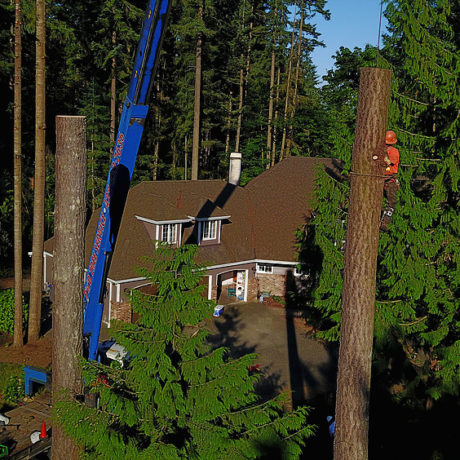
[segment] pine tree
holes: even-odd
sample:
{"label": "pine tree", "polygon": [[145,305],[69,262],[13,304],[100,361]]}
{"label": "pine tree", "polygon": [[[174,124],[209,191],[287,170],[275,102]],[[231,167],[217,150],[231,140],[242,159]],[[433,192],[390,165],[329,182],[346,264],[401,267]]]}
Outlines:
{"label": "pine tree", "polygon": [[77,402],[58,404],[57,416],[65,431],[81,445],[90,458],[110,459],[117,458],[217,458],[258,458],[275,446],[288,458],[298,458],[307,437],[313,433],[314,427],[306,424],[307,408],[301,408],[294,412],[283,411],[283,397],[261,402],[253,389],[258,376],[250,375],[248,369],[256,355],[251,354],[235,359],[229,358],[227,348],[212,349],[206,340],[208,333],[202,320],[210,315],[214,304],[203,296],[203,285],[199,285],[203,270],[193,262],[197,247],[189,245],[173,250],[167,246],[160,246],[149,263],[150,268],[141,271],[156,289],[155,296],[135,291],[132,298],[132,308],[140,317],[136,324],[118,323],[114,335],[116,341],[128,351],[129,359],[123,368],[108,367],[96,362],[85,362],[84,377],[93,391],[100,394],[99,409],[91,409]]}

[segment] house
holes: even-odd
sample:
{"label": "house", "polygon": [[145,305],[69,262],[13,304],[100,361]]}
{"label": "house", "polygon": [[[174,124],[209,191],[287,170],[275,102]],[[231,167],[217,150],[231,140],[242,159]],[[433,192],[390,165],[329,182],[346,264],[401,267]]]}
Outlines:
{"label": "house", "polygon": [[[289,275],[295,276],[297,263],[296,230],[305,225],[310,215],[309,203],[313,196],[315,175],[319,166],[334,169],[333,161],[329,159],[294,157],[287,158],[261,174],[243,187],[238,185],[241,166],[241,154],[231,154],[229,183],[223,180],[176,181],[161,181],[143,182],[135,186],[129,191],[107,280],[107,295],[103,318],[107,324],[113,318],[131,320],[131,308],[127,302],[128,294],[134,289],[148,289],[148,283],[135,269],[141,265],[142,257],[151,254],[158,241],[163,241],[175,246],[193,243],[198,245],[197,262],[205,264],[207,270],[203,281],[208,287],[207,294],[209,299],[218,300],[222,295],[245,301],[254,301],[262,293],[283,297],[286,292],[286,282]],[[95,212],[88,225],[86,235],[86,259],[88,262],[99,212]],[[53,243],[52,239],[45,242],[45,282],[52,278],[52,249]]]}

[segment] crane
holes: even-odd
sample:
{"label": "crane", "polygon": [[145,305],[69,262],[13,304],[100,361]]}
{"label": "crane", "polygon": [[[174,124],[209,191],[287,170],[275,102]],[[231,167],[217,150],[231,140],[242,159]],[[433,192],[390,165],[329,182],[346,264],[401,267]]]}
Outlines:
{"label": "crane", "polygon": [[90,360],[97,359],[98,347],[107,277],[113,253],[129,187],[149,107],[148,103],[158,62],[162,42],[171,6],[172,0],[149,0],[145,16],[128,92],[124,102],[103,199],[84,283],[84,322],[83,329],[85,348],[84,355]]}

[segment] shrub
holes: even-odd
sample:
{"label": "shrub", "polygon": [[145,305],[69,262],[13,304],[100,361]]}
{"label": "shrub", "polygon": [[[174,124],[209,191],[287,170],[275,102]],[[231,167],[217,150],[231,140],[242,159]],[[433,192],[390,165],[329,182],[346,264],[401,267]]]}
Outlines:
{"label": "shrub", "polygon": [[[0,333],[7,333],[12,334],[14,330],[14,314],[15,306],[14,293],[14,289],[9,289],[5,290],[0,290]],[[28,307],[23,298],[23,328],[27,322],[28,312]]]}

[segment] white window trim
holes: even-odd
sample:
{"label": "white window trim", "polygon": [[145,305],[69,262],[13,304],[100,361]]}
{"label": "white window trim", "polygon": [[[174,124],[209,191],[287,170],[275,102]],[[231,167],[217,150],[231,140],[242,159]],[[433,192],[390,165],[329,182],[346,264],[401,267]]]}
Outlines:
{"label": "white window trim", "polygon": [[[216,240],[218,236],[218,221],[216,220],[206,220],[208,221],[203,221],[201,227],[201,240],[206,241],[212,240]],[[210,225],[212,232],[214,235],[210,237],[209,236],[205,237],[205,231],[206,225]]]}
{"label": "white window trim", "polygon": [[[167,224],[162,224],[161,235],[161,241],[170,244],[176,244],[177,242],[177,224],[173,223],[169,223]],[[168,229],[172,228],[173,230],[167,232],[167,237],[168,238],[164,239],[164,232],[166,226]]]}
{"label": "white window trim", "polygon": [[[273,272],[273,265],[267,264],[257,263],[256,266],[256,272],[259,273],[268,274],[272,274]],[[269,268],[269,272],[265,269],[261,269],[261,267]]]}

